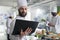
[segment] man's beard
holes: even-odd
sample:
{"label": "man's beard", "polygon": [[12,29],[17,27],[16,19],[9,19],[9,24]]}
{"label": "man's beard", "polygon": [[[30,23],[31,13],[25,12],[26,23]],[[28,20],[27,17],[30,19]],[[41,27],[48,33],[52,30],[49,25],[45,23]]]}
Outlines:
{"label": "man's beard", "polygon": [[52,13],[53,16],[56,16],[57,14]]}
{"label": "man's beard", "polygon": [[25,13],[21,12],[23,13],[19,12],[19,16],[24,17],[28,14],[26,13]]}

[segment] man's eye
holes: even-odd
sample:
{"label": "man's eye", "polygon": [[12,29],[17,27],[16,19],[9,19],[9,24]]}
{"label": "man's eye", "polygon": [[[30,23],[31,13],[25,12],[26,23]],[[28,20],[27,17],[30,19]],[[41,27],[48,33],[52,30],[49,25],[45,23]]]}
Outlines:
{"label": "man's eye", "polygon": [[25,10],[27,10],[26,7]]}

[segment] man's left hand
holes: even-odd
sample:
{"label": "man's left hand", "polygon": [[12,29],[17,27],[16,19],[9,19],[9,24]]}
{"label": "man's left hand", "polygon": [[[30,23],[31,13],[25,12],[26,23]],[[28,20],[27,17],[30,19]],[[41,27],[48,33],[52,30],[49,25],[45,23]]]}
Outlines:
{"label": "man's left hand", "polygon": [[28,27],[23,33],[23,31],[22,29],[20,33],[21,35],[19,36],[23,37],[21,36],[28,35],[30,32],[31,34],[32,29]]}
{"label": "man's left hand", "polygon": [[52,23],[48,23],[49,26],[54,26],[52,27],[56,26]]}

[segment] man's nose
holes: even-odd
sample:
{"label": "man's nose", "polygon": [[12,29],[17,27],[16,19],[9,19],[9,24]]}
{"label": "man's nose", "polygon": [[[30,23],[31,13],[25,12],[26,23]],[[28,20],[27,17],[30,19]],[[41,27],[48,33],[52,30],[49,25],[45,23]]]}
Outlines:
{"label": "man's nose", "polygon": [[26,11],[27,10],[23,10],[24,14]]}

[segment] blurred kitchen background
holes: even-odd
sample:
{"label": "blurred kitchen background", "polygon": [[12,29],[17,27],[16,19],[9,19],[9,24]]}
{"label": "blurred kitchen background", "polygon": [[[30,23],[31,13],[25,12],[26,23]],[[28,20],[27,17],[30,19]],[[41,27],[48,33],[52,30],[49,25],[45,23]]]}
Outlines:
{"label": "blurred kitchen background", "polygon": [[[47,16],[51,13],[51,8],[53,11],[54,7],[59,7],[60,5],[60,0],[27,0],[28,4],[28,13],[31,13],[28,15],[31,15],[31,19],[36,21],[40,22],[39,26],[37,27],[43,28],[40,26],[45,26],[43,25],[44,23],[40,20],[46,20]],[[7,38],[6,33],[7,28],[6,25],[7,18],[10,14],[13,18],[14,19],[18,13],[17,10],[17,0],[0,0],[0,40],[7,40],[6,36]],[[60,14],[59,12],[58,16]]]}

